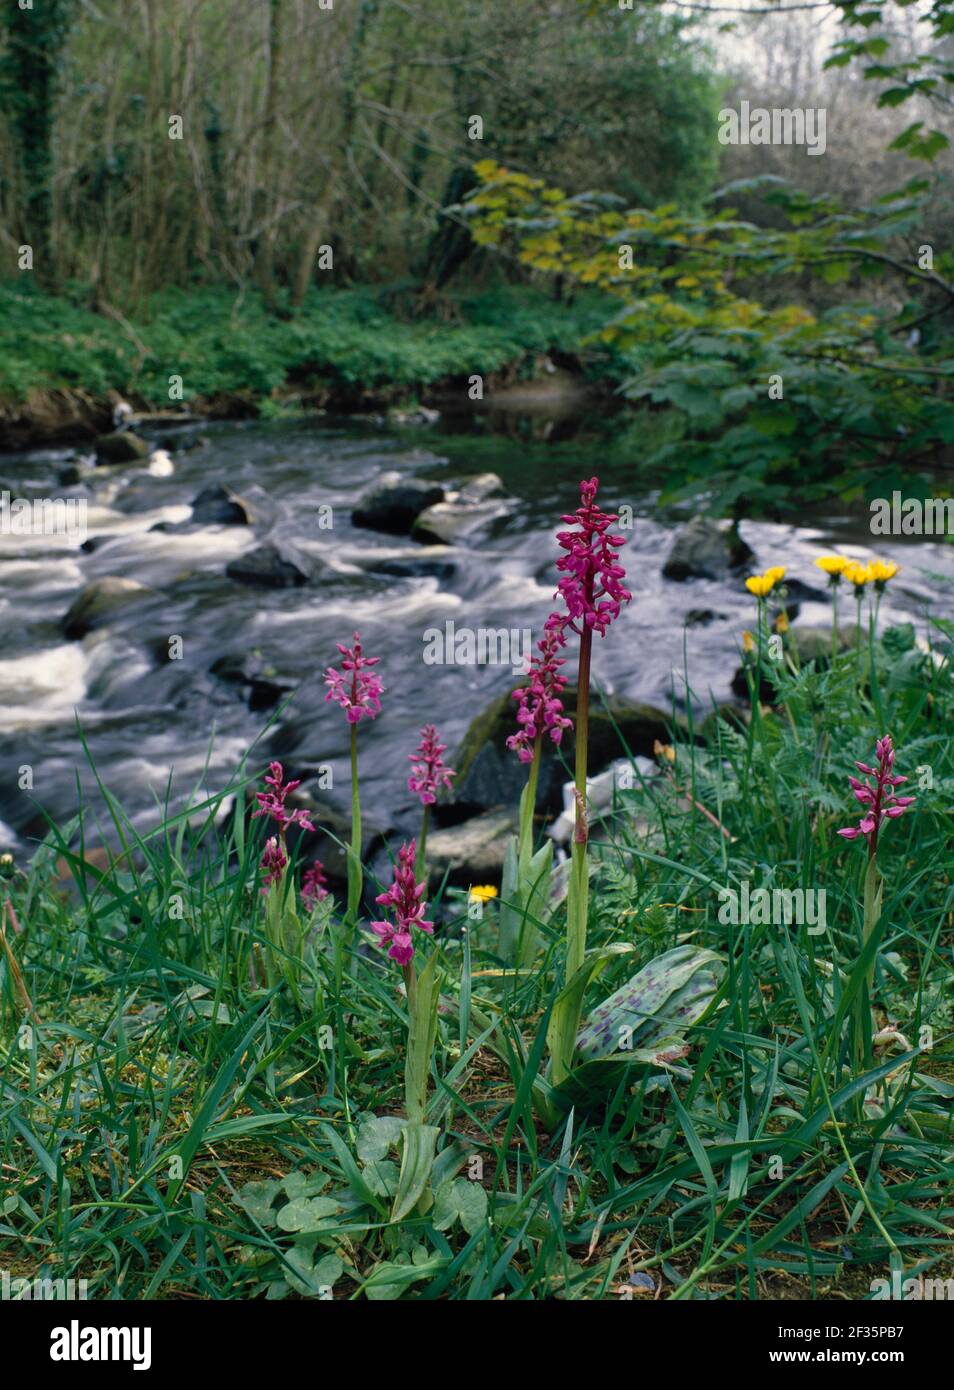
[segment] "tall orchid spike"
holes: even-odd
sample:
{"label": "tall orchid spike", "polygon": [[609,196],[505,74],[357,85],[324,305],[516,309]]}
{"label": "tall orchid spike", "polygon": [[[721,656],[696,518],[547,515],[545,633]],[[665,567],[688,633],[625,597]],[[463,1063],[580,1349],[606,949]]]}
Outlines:
{"label": "tall orchid spike", "polygon": [[367,657],[363,655],[360,636],[356,631],[353,635],[354,646],[350,649],[340,643],[336,644],[342,656],[343,673],[329,667],[325,674],[325,683],[329,688],[325,698],[326,702],[335,701],[345,710],[347,721],[355,725],[364,717],[374,719],[381,709],[380,697],[384,688],[379,678],[368,669],[379,663],[380,657]]}
{"label": "tall orchid spike", "polygon": [[381,920],[372,922],[371,927],[383,945],[389,945],[388,955],[402,966],[408,965],[415,953],[411,933],[413,927],[433,935],[433,921],[424,920],[426,905],[423,900],[426,885],[415,881],[416,844],[413,840],[408,844],[403,844],[400,850],[391,888],[376,897],[376,903],[394,908],[395,921]]}
{"label": "tall orchid spike", "polygon": [[594,477],[580,484],[581,504],[573,514],[564,515],[561,520],[580,529],[558,532],[558,545],[567,553],[557,561],[557,568],[564,576],[559,582],[557,591],[566,606],[566,614],[551,614],[546,623],[547,630],[562,629],[568,625],[580,635],[587,627],[604,636],[610,623],[619,616],[622,604],[630,602],[633,595],[624,587],[625,569],[618,561],[615,551],[626,543],[623,536],[610,534],[610,528],[618,520],[617,516],[603,512],[595,501],[600,479]]}
{"label": "tall orchid spike", "polygon": [[435,725],[427,724],[421,730],[421,742],[414,754],[408,756],[413,765],[407,784],[409,790],[417,795],[424,806],[434,804],[441,789],[449,789],[456,772],[444,764],[442,756],[447,746],[440,741]]}
{"label": "tall orchid spike", "polygon": [[852,841],[862,835],[868,838],[870,857],[876,853],[878,833],[884,820],[899,818],[917,799],[912,796],[897,796],[893,789],[907,781],[906,777],[892,773],[896,754],[889,734],[876,741],[877,769],[858,761],[855,765],[865,776],[864,782],[852,776],[848,780],[858,802],[866,809],[858,825],[838,829],[837,834]]}

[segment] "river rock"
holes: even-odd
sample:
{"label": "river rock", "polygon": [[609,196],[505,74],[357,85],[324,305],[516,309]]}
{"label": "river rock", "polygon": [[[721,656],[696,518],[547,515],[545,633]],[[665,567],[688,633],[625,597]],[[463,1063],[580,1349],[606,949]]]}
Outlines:
{"label": "river rock", "polygon": [[[800,603],[809,602],[828,603],[830,599],[830,592],[818,586],[811,585],[794,576],[788,576],[781,582],[789,599],[794,599]],[[791,609],[791,604],[786,605]]]}
{"label": "river rock", "polygon": [[92,582],[83,588],[62,620],[64,635],[71,640],[80,639],[99,626],[117,609],[150,595],[153,591],[135,580],[114,576],[105,576]]}
{"label": "river rock", "polygon": [[257,587],[280,588],[298,587],[308,583],[312,576],[311,563],[297,551],[285,543],[265,542],[231,561],[226,567],[227,576],[238,582]]}
{"label": "river rock", "polygon": [[689,627],[707,626],[715,621],[724,619],[726,615],[710,609],[691,609],[684,616],[684,626]]}
{"label": "river rock", "polygon": [[483,501],[445,501],[428,508],[415,519],[411,529],[412,539],[425,544],[441,544],[452,545],[471,538],[503,514],[505,510],[498,501],[489,500]]}
{"label": "river rock", "polygon": [[[451,799],[455,804],[477,810],[516,805],[526,782],[527,769],[506,746],[506,738],[516,731],[515,714],[518,703],[506,692],[499,696],[472,722],[450,764],[457,770]],[[596,700],[591,701],[589,736],[589,771],[592,776],[608,766],[628,748],[632,754],[652,757],[655,741],[672,742],[670,715],[652,706],[611,695],[607,706]],[[538,805],[558,812],[566,773],[550,740],[544,741],[538,786]],[[564,707],[569,717],[575,717],[576,693],[570,686],[564,694]],[[573,755],[572,734],[566,734],[562,752],[572,767]],[[683,719],[678,719],[679,728],[685,728]]]}
{"label": "river rock", "polygon": [[196,452],[210,447],[211,441],[208,435],[198,435],[183,442],[178,435],[166,435],[161,438],[160,443],[163,448],[174,454],[186,454]]}
{"label": "river rock", "polygon": [[416,519],[424,510],[444,500],[445,492],[440,485],[400,474],[396,472],[385,473],[380,481],[359,503],[352,513],[353,525],[392,534],[407,535]]}
{"label": "river rock", "polygon": [[118,431],[100,437],[96,442],[96,461],[101,464],[119,464],[133,462],[148,458],[151,452],[150,444],[129,431]]}
{"label": "river rock", "polygon": [[426,848],[427,865],[431,880],[441,881],[446,876],[451,883],[466,886],[500,879],[508,840],[517,828],[516,809],[490,811],[469,819],[452,827],[433,832],[428,836]]}
{"label": "river rock", "polygon": [[499,475],[490,472],[477,475],[463,483],[456,497],[452,497],[448,499],[470,504],[480,503],[494,497],[501,497],[505,495],[504,485]]}
{"label": "river rock", "polygon": [[255,518],[253,512],[248,502],[225,485],[217,483],[204,487],[192,501],[192,522],[203,525],[251,525]]}
{"label": "river rock", "polygon": [[257,653],[242,653],[223,655],[210,666],[210,672],[225,682],[247,688],[249,709],[256,710],[271,708],[285,695],[291,693],[296,687],[295,682],[285,679]]}
{"label": "river rock", "polygon": [[61,486],[68,487],[73,487],[86,484],[95,471],[95,467],[88,460],[78,459],[73,459],[64,464],[58,473],[58,480]]}
{"label": "river rock", "polygon": [[747,564],[753,557],[753,551],[739,535],[734,523],[729,521],[717,521],[709,517],[695,516],[677,532],[662,570],[664,577],[678,581],[699,577],[720,580]]}
{"label": "river rock", "polygon": [[446,548],[436,547],[438,554],[403,557],[392,557],[376,559],[372,556],[368,562],[368,572],[403,578],[416,578],[431,577],[443,582],[453,579],[457,572],[457,565],[451,558],[445,558]]}

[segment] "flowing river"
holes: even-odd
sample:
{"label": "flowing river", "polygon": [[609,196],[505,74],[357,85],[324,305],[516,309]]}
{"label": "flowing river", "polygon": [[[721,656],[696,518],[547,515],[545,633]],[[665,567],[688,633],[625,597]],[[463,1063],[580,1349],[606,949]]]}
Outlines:
{"label": "flowing river", "polygon": [[[727,700],[742,628],[753,626],[753,603],[740,578],[673,582],[660,573],[675,530],[692,512],[659,509],[658,491],[604,432],[557,442],[444,425],[411,431],[365,421],[197,423],[150,436],[174,452],[172,476],[152,476],[144,465],[102,466],[71,488],[60,481],[73,450],[43,450],[0,458],[0,486],[15,498],[73,497],[87,501],[88,551],[75,538],[0,533],[0,847],[23,853],[46,829],[42,810],[59,820],[88,805],[87,843],[113,840],[96,786],[97,775],[143,829],[155,823],[161,803],[225,786],[250,746],[255,767],[277,748],[293,771],[331,767],[334,785],[319,796],[344,812],[348,804],[348,728],[338,707],[325,703],[322,670],[339,659],[335,646],[358,631],[386,686],[381,716],[360,728],[364,805],[375,822],[402,828],[416,820],[406,788],[408,760],[422,723],[434,721],[452,751],[470,722],[513,679],[509,666],[425,663],[428,629],[532,629],[535,640],[551,605],[559,514],[576,506],[578,479],[598,473],[604,506],[631,506],[635,522],[623,555],[634,599],[595,654],[594,675],[603,688],[665,708]],[[847,554],[893,558],[904,567],[883,600],[883,623],[914,622],[923,635],[925,614],[954,615],[954,547],[930,539],[871,538],[866,514],[840,508],[776,522],[743,521],[741,529],[759,568],[780,563],[805,584],[798,624],[828,625],[831,611],[813,558],[837,545]],[[351,508],[389,469],[453,486],[488,469],[500,475],[507,495],[489,526],[475,537],[449,546],[429,546],[352,525]],[[312,582],[296,588],[253,588],[226,575],[227,564],[260,544],[264,534],[295,546],[315,567]],[[137,580],[154,592],[119,610],[82,640],[66,640],[61,619],[83,586],[105,575]],[[259,524],[173,528],[190,518],[193,497],[212,482],[252,498]],[[715,615],[687,626],[687,614]]]}

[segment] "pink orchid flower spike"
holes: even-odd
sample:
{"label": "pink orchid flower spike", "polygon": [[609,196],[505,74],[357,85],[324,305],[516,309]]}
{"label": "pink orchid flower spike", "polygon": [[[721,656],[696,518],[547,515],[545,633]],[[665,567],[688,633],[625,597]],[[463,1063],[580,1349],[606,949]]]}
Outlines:
{"label": "pink orchid flower spike", "polygon": [[364,717],[374,719],[381,709],[380,697],[384,689],[379,677],[369,669],[379,663],[380,657],[367,657],[363,655],[360,635],[356,631],[353,635],[354,646],[350,649],[339,643],[335,644],[342,656],[342,672],[330,667],[325,674],[325,682],[329,689],[325,697],[326,702],[336,701],[345,711],[347,722],[355,725]]}
{"label": "pink orchid flower spike", "polygon": [[311,832],[315,828],[306,809],[286,810],[285,803],[287,796],[300,785],[300,778],[285,783],[283,765],[278,762],[272,762],[269,767],[269,772],[264,779],[268,791],[255,793],[260,807],[254,812],[252,817],[269,816],[278,823],[282,837],[290,826],[296,825]]}
{"label": "pink orchid flower spike", "polygon": [[876,741],[876,768],[859,761],[855,764],[859,771],[866,775],[864,781],[852,776],[848,779],[855,796],[864,809],[864,814],[857,825],[838,829],[837,834],[851,841],[863,835],[868,839],[869,858],[876,854],[878,833],[885,820],[899,818],[917,799],[912,796],[897,796],[894,789],[908,781],[907,777],[893,773],[895,754],[890,734]]}
{"label": "pink orchid flower spike", "polygon": [[564,515],[561,520],[579,529],[557,533],[558,545],[567,553],[557,561],[557,568],[563,575],[558,584],[558,593],[563,599],[567,611],[565,615],[554,613],[546,620],[547,629],[570,627],[579,634],[591,628],[604,637],[610,623],[619,617],[622,605],[631,601],[632,595],[622,582],[626,571],[618,562],[616,550],[625,544],[625,537],[611,533],[610,528],[619,521],[617,515],[604,513],[595,501],[600,481],[594,477],[580,484],[581,504],[573,514]]}
{"label": "pink orchid flower spike", "polygon": [[391,888],[376,897],[376,903],[393,908],[394,922],[385,919],[372,922],[371,927],[383,946],[389,946],[388,955],[402,966],[408,966],[414,956],[413,927],[433,935],[433,921],[423,920],[426,907],[424,900],[425,884],[416,882],[414,869],[417,846],[413,840],[408,844],[403,844],[400,850]]}
{"label": "pink orchid flower spike", "polygon": [[441,742],[435,726],[429,723],[421,729],[421,741],[415,753],[408,756],[413,766],[407,784],[409,790],[417,795],[425,807],[436,803],[439,792],[443,789],[449,789],[455,772],[445,764],[442,755],[447,746]]}
{"label": "pink orchid flower spike", "polygon": [[566,660],[556,654],[565,646],[565,639],[561,631],[555,627],[544,632],[544,637],[537,645],[539,654],[531,656],[529,666],[529,683],[513,692],[512,698],[518,700],[519,706],[516,716],[519,731],[507,739],[507,748],[516,753],[522,763],[532,762],[535,742],[539,734],[547,733],[555,746],[559,745],[565,730],[572,728],[572,722],[563,712],[562,696],[567,678],[559,672]]}

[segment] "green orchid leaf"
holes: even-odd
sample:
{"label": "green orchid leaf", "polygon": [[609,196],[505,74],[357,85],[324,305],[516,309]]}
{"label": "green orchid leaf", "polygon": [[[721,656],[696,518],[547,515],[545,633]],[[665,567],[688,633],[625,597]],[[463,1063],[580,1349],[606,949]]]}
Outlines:
{"label": "green orchid leaf", "polygon": [[405,1071],[405,1097],[408,1120],[414,1123],[423,1123],[431,1059],[436,1039],[439,1001],[442,980],[437,970],[437,953],[433,952],[417,979],[413,996],[409,1001],[409,1030]]}
{"label": "green orchid leaf", "polygon": [[718,986],[722,973],[722,962],[715,952],[689,945],[674,948],[653,960],[592,1012],[576,1040],[576,1053],[584,1061],[614,1056],[624,1061],[636,1048],[648,1053],[664,1050],[666,1044],[678,1046],[682,1034],[707,1011]]}
{"label": "green orchid leaf", "polygon": [[392,1222],[400,1221],[412,1211],[423,1197],[428,1186],[434,1159],[437,1139],[440,1132],[437,1127],[412,1122],[405,1125],[402,1137],[402,1155],[398,1189],[395,1195],[390,1218]]}
{"label": "green orchid leaf", "polygon": [[553,1060],[552,1081],[557,1085],[568,1075],[582,1006],[583,994],[590,983],[615,956],[632,953],[636,947],[625,943],[614,943],[609,946],[587,954],[581,967],[558,995],[554,1003],[547,1032],[547,1045]]}

